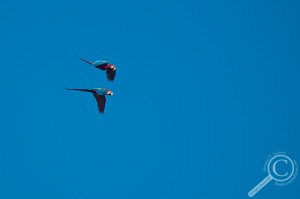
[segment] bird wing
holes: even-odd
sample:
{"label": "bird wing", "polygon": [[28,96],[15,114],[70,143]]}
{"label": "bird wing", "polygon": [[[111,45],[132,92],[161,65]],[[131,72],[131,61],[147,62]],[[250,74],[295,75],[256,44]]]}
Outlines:
{"label": "bird wing", "polygon": [[106,98],[105,95],[98,95],[95,93],[93,93],[94,96],[97,102],[99,112],[103,114],[104,112],[106,102]]}
{"label": "bird wing", "polygon": [[107,68],[108,62],[106,61],[96,61],[92,63],[95,67],[99,69],[104,70]]}
{"label": "bird wing", "polygon": [[116,74],[116,70],[112,69],[108,69],[107,71],[106,69],[106,74],[107,78],[109,81],[113,81],[115,78]]}

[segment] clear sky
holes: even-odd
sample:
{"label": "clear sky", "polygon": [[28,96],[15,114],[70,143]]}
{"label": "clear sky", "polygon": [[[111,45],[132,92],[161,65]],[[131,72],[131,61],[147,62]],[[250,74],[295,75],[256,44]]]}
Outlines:
{"label": "clear sky", "polygon": [[[262,172],[267,156],[277,151],[284,151],[300,162],[299,138],[300,126],[300,23],[300,1],[259,0],[231,1],[220,0],[206,1],[180,0],[125,1],[105,0],[65,1],[61,0],[41,1],[2,1],[0,8],[0,30],[1,60],[0,85],[1,90],[0,117],[0,199],[62,199],[66,198],[140,199],[248,198],[247,192],[268,174]],[[263,199],[300,198],[300,176],[288,186],[280,187],[270,183],[254,197]],[[96,103],[91,94],[63,90],[69,87],[89,88],[102,87],[113,90],[114,96],[108,97],[104,116],[98,113]],[[78,55],[90,60],[104,59],[114,63],[118,69],[114,83],[107,82],[104,73],[80,61]]]}

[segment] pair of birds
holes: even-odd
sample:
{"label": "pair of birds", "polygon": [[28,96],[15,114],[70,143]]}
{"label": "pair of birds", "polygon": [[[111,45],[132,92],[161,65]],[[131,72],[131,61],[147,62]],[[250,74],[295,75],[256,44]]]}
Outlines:
{"label": "pair of birds", "polygon": [[[98,107],[98,111],[103,114],[104,112],[106,101],[106,95],[110,96],[114,95],[112,91],[105,88],[94,88],[90,89],[74,88],[68,88],[65,90],[74,90],[79,91],[88,92],[92,93],[95,98],[97,102]],[[82,58],[79,58],[83,61],[89,64],[94,66],[94,67],[104,71],[106,71],[106,76],[108,80],[108,81],[112,81],[115,79],[116,73],[116,66],[106,61],[103,61],[99,60],[91,62],[86,60]]]}

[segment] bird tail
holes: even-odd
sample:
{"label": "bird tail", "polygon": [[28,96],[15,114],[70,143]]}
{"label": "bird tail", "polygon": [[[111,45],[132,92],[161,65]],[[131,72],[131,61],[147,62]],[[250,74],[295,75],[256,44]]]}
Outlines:
{"label": "bird tail", "polygon": [[93,65],[93,63],[84,59],[80,57],[79,58],[79,59],[89,64]]}
{"label": "bird tail", "polygon": [[80,91],[89,92],[93,93],[93,90],[91,89],[86,89],[72,88],[66,88],[66,90],[73,90]]}

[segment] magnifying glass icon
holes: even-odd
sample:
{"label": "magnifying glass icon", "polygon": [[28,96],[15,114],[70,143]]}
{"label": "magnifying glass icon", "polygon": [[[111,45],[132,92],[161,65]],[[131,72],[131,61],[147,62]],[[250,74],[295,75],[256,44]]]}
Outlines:
{"label": "magnifying glass icon", "polygon": [[[271,181],[274,180],[278,182],[283,182],[289,180],[293,175],[295,170],[293,161],[287,156],[285,155],[276,155],[269,160],[267,168],[268,170],[268,176],[266,177],[260,182],[252,189],[248,192],[248,196],[251,197],[252,197],[258,192]],[[286,168],[285,171],[282,171],[282,169],[278,169],[279,165],[281,165],[284,164]]]}

